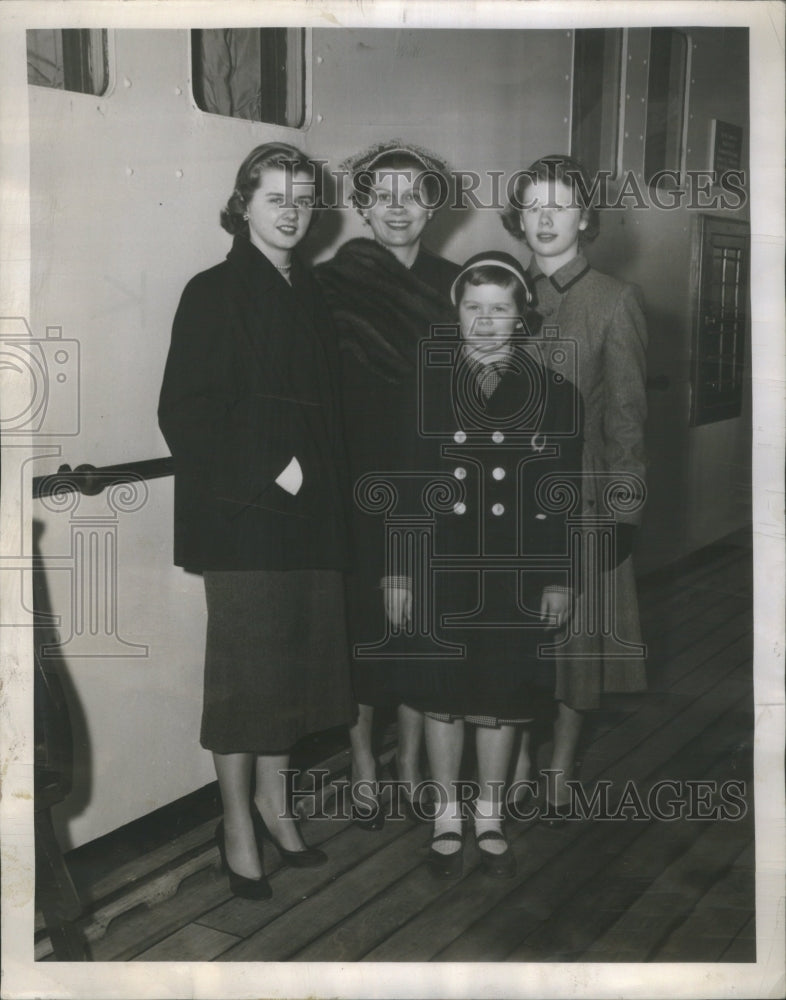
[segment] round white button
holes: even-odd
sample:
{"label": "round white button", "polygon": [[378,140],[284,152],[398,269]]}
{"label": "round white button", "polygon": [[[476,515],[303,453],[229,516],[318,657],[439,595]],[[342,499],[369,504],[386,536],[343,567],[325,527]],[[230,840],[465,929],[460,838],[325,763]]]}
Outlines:
{"label": "round white button", "polygon": [[498,444],[503,443],[505,439],[504,434],[498,430],[493,432],[492,437],[492,441]]}
{"label": "round white button", "polygon": [[465,467],[457,467],[454,471],[454,477],[459,480],[465,479],[467,474]]}
{"label": "round white button", "polygon": [[505,511],[504,505],[500,503],[497,503],[492,506],[492,513],[496,516],[501,516]]}
{"label": "round white button", "polygon": [[454,433],[453,438],[455,442],[459,444],[463,444],[466,440],[466,434],[463,430],[459,430]]}
{"label": "round white button", "polygon": [[454,512],[458,515],[463,515],[466,511],[466,505],[462,502],[458,502],[453,506]]}
{"label": "round white button", "polygon": [[498,481],[504,479],[506,475],[505,469],[501,467],[497,467],[493,469],[492,474],[493,478]]}

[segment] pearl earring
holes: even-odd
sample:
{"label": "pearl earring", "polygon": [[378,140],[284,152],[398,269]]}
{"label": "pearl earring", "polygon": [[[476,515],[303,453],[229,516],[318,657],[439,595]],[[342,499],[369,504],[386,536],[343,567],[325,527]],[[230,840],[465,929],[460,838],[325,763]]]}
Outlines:
{"label": "pearl earring", "polygon": [[243,216],[243,220],[246,221],[248,221],[249,216],[246,212]]}

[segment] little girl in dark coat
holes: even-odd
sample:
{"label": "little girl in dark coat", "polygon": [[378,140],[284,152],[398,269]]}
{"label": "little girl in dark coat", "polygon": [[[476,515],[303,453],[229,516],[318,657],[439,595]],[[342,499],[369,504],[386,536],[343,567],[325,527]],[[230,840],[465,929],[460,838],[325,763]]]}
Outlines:
{"label": "little girl in dark coat", "polygon": [[[529,721],[553,701],[554,661],[539,657],[538,646],[546,640],[548,628],[565,624],[571,603],[568,543],[565,516],[570,506],[557,502],[557,496],[579,496],[574,480],[580,467],[582,415],[580,399],[572,382],[546,369],[540,354],[565,350],[559,342],[531,339],[526,325],[532,297],[529,281],[514,257],[490,251],[469,260],[453,284],[452,299],[458,308],[461,334],[444,428],[443,461],[462,490],[451,511],[437,519],[435,550],[441,579],[435,583],[438,618],[452,640],[465,644],[465,656],[424,667],[434,678],[432,691],[419,706],[426,711],[426,740],[432,776],[441,794],[428,866],[436,878],[453,878],[461,874],[462,819],[457,787],[465,721],[475,723],[480,794],[474,810],[475,835],[485,872],[495,877],[512,877],[516,863],[502,832],[502,796],[517,723]],[[444,354],[445,342],[434,345]]]}

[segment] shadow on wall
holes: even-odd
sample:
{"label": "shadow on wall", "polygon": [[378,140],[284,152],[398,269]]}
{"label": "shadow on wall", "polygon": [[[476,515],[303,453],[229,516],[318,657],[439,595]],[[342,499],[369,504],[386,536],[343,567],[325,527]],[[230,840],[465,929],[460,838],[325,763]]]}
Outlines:
{"label": "shadow on wall", "polygon": [[33,520],[33,557],[34,645],[35,678],[34,683],[35,783],[37,795],[47,788],[47,801],[56,806],[58,838],[64,851],[70,847],[65,826],[67,819],[84,811],[91,798],[93,765],[86,718],[70,676],[67,663],[57,648],[61,638],[57,627],[60,623],[59,616],[53,613],[45,567],[41,563],[40,541],[44,528],[42,521]]}

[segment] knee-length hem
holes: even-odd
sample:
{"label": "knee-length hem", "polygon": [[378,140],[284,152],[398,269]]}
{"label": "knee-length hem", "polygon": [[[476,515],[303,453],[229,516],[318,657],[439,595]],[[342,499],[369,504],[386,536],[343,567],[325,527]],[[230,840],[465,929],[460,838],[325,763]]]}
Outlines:
{"label": "knee-length hem", "polygon": [[328,570],[207,571],[204,576],[208,613],[201,746],[218,753],[276,753],[285,751],[306,734],[353,722],[354,710],[350,689],[342,573]]}

